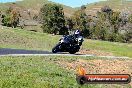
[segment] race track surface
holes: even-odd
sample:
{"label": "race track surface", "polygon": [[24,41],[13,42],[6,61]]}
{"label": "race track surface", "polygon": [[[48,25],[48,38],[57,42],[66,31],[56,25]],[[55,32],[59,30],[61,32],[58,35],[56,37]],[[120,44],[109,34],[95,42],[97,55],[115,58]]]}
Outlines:
{"label": "race track surface", "polygon": [[76,56],[81,57],[81,56],[85,57],[89,56],[87,57],[99,57],[112,58],[112,59],[117,58],[115,59],[122,58],[127,59],[130,57],[123,57],[109,56],[99,56],[88,54],[76,54],[62,53],[62,52],[54,54],[54,53],[47,51],[32,50],[17,49],[2,48],[0,48],[0,56],[50,56],[48,55],[55,56]]}
{"label": "race track surface", "polygon": [[52,52],[46,51],[41,51],[35,50],[31,50],[17,49],[13,49],[5,48],[1,48],[0,51],[0,55],[14,54],[54,54]]}

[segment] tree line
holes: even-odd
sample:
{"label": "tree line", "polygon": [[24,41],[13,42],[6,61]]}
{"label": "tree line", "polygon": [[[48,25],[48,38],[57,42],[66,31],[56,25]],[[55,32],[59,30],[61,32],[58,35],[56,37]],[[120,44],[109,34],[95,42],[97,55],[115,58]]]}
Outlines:
{"label": "tree line", "polygon": [[[86,14],[86,6],[84,5],[78,10],[74,12],[74,14],[70,17],[66,17],[64,14],[63,6],[62,6],[58,4],[54,4],[48,3],[50,4],[46,4],[41,7],[40,10],[39,14],[35,20],[39,21],[42,25],[43,32],[53,34],[53,33],[55,34],[66,35],[70,33],[67,31],[72,31],[78,29],[79,29],[84,37],[87,38],[101,40],[116,42],[123,42],[125,43],[132,42],[132,13],[121,12],[112,10],[109,6],[105,6],[101,8],[101,10],[96,13],[96,16],[91,16]],[[17,27],[18,26],[21,15],[19,12],[12,8],[10,8],[6,11],[6,15],[2,15],[2,22],[4,26],[15,27]]]}
{"label": "tree line", "polygon": [[82,8],[78,10],[72,15],[74,16],[68,17],[70,18],[64,16],[64,13],[63,8],[61,5],[53,4],[46,4],[41,8],[40,13],[42,21],[43,26],[42,27],[44,31],[45,32],[49,33],[62,34],[67,34],[68,32],[68,30],[73,30],[77,29],[81,30],[82,33],[84,37],[92,39],[104,40],[108,41],[117,42],[131,42],[132,40],[132,14],[128,14],[124,12],[113,11],[109,6],[105,6],[101,8],[101,11],[96,12],[97,16],[88,16],[86,13],[86,8],[84,5],[80,7]]}

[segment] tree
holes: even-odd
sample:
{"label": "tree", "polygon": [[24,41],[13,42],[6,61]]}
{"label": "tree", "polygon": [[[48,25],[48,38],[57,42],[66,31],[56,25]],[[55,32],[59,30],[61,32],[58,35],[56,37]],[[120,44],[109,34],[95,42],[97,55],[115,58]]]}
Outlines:
{"label": "tree", "polygon": [[96,25],[93,29],[92,32],[92,36],[97,39],[112,41],[122,41],[121,37],[122,38],[123,38],[119,32],[120,24],[121,23],[120,20],[121,22],[120,16],[120,12],[113,11],[109,6],[105,6],[101,8],[101,12],[97,12],[97,15],[98,19],[96,23]]}
{"label": "tree", "polygon": [[101,11],[104,12],[108,13],[112,12],[112,10],[109,6],[105,6],[101,8]]}
{"label": "tree", "polygon": [[111,25],[113,25],[114,28],[114,32],[117,33],[118,31],[119,26],[120,18],[119,19],[120,12],[113,12],[110,16],[109,21]]}
{"label": "tree", "polygon": [[3,15],[3,17],[2,22],[4,26],[12,27],[11,26],[11,18],[9,14],[7,15]]}
{"label": "tree", "polygon": [[19,12],[14,9],[10,7],[6,12],[6,13],[7,14],[3,15],[2,19],[3,17],[2,22],[5,27],[6,26],[16,28],[19,23],[19,19],[20,15]]}
{"label": "tree", "polygon": [[84,37],[88,37],[89,35],[88,22],[88,17],[85,12],[86,7],[84,5],[80,7],[82,8],[81,9],[75,12],[73,15],[72,19],[74,23],[74,29],[80,29],[82,32]]}
{"label": "tree", "polygon": [[11,26],[14,28],[16,28],[19,23],[19,12],[15,10],[12,10],[11,15]]}
{"label": "tree", "polygon": [[132,13],[129,17],[129,22],[132,23]]}
{"label": "tree", "polygon": [[66,18],[66,24],[69,30],[71,31],[73,29],[74,23],[72,19],[70,18]]}
{"label": "tree", "polygon": [[43,6],[40,10],[40,18],[41,16],[43,26],[42,27],[44,32],[57,34],[59,32],[60,34],[60,29],[65,26],[65,22],[63,8],[61,5],[53,4],[47,4],[43,5]]}

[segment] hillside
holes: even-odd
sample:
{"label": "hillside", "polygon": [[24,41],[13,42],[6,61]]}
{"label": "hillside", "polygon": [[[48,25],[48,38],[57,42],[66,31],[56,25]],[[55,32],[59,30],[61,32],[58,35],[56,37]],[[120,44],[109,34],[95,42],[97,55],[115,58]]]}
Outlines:
{"label": "hillside", "polygon": [[[124,10],[129,13],[131,13],[132,11],[132,1],[128,1],[124,0],[123,1],[119,0],[109,0],[107,1],[102,1],[94,3],[88,4],[85,6],[87,7],[86,12],[88,15],[96,15],[97,10],[98,11],[100,11],[101,8],[106,5],[111,6],[109,7],[116,11],[124,11]],[[1,2],[0,6],[0,10],[2,10],[2,11],[7,9],[11,6],[18,8],[21,12],[23,14],[27,11],[29,10],[33,15],[38,14],[40,9],[42,6],[43,5],[47,3],[54,3],[56,2],[52,2],[47,0],[24,0],[22,1],[18,1],[14,3],[6,3],[2,4]],[[65,15],[69,17],[72,16],[73,13],[81,7],[74,8],[67,6],[63,5],[64,9],[64,11]]]}
{"label": "hillside", "polygon": [[[32,13],[32,17],[33,16],[37,14],[39,14],[40,9],[44,4],[49,3],[55,3],[47,0],[22,0],[24,1],[19,1],[12,3],[0,3],[0,10],[3,11],[7,10],[9,7],[13,7],[19,10],[22,15],[22,16],[26,17],[27,13],[27,11],[30,11]],[[73,15],[74,9],[73,8],[68,6],[62,5],[63,6],[65,15],[69,17],[69,15],[70,17],[72,13]],[[28,16],[27,18],[29,18]]]}
{"label": "hillside", "polygon": [[102,1],[90,4],[88,4],[86,5],[87,9],[86,10],[87,14],[88,14],[92,15],[90,14],[95,15],[98,10],[99,12],[102,7],[107,5],[115,11],[124,11],[125,9],[125,12],[130,13],[132,12],[132,1],[120,0],[109,0],[105,1]]}

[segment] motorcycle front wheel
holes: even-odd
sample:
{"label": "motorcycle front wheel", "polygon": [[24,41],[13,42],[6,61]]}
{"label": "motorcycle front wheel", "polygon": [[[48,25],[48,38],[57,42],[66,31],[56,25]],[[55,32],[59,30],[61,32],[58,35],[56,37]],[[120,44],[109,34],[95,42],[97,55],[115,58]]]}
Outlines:
{"label": "motorcycle front wheel", "polygon": [[56,53],[59,52],[59,48],[60,44],[58,44],[52,49],[52,53]]}

